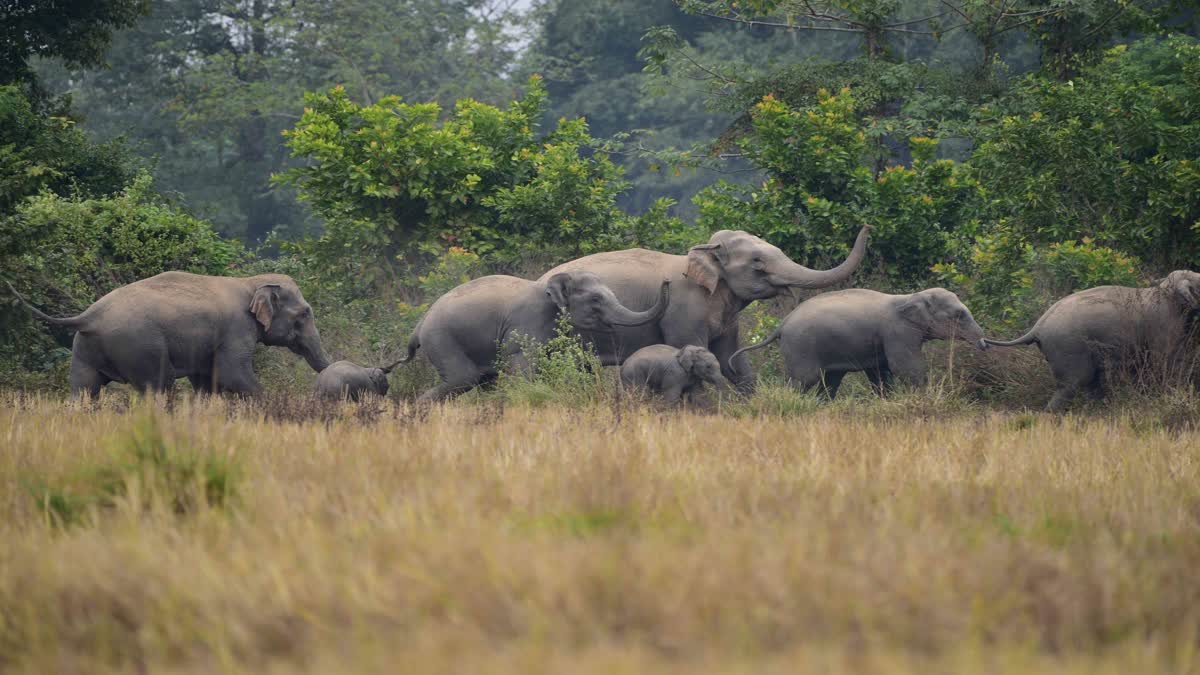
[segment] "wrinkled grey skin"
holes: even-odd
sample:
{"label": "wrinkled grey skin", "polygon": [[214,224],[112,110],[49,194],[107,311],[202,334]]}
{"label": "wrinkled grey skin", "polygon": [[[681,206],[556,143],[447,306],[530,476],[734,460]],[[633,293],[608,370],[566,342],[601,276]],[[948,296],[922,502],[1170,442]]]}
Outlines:
{"label": "wrinkled grey skin", "polygon": [[620,371],[622,383],[627,388],[641,388],[661,396],[668,403],[678,403],[684,395],[690,400],[694,394],[701,390],[705,382],[721,387],[732,389],[732,384],[721,374],[721,366],[715,355],[704,348],[692,345],[681,348],[665,345],[652,345],[639,350],[625,360]]}
{"label": "wrinkled grey skin", "polygon": [[882,394],[891,384],[894,376],[913,386],[925,386],[927,376],[922,347],[926,341],[938,339],[960,339],[977,346],[983,334],[970,312],[953,293],[941,288],[934,288],[907,295],[891,295],[864,289],[853,289],[819,295],[802,303],[786,317],[775,333],[762,343],[744,348],[737,353],[763,348],[778,339],[791,383],[804,390],[816,388],[831,399],[835,397],[844,374],[863,370],[877,390]]}
{"label": "wrinkled grey skin", "polygon": [[455,288],[437,300],[421,320],[408,343],[408,356],[400,362],[409,362],[420,347],[444,381],[423,393],[420,401],[438,401],[460,393],[497,376],[496,365],[501,356],[516,371],[529,369],[516,336],[521,335],[540,343],[552,338],[560,309],[566,309],[574,328],[603,332],[613,326],[634,326],[658,320],[670,302],[669,283],[660,277],[657,300],[649,309],[638,313],[620,304],[614,294],[594,274],[576,271],[552,275],[543,281],[531,281],[510,276],[496,275],[479,278]]}
{"label": "wrinkled grey skin", "polygon": [[408,359],[405,359],[384,367],[367,368],[345,360],[341,360],[333,363],[319,373],[316,382],[315,391],[319,397],[327,399],[348,399],[354,401],[360,400],[364,395],[373,394],[381,397],[386,395],[389,389],[388,375],[395,366]]}
{"label": "wrinkled grey skin", "polygon": [[824,271],[813,270],[793,262],[778,248],[743,231],[721,231],[714,233],[707,244],[694,247],[684,256],[637,249],[595,254],[565,263],[547,272],[542,281],[557,273],[585,270],[596,274],[627,308],[645,308],[654,302],[660,280],[665,276],[674,282],[670,304],[661,319],[639,327],[628,327],[602,334],[582,330],[583,336],[593,344],[604,365],[619,365],[642,347],[663,343],[679,348],[689,345],[702,346],[715,354],[723,367],[723,374],[745,392],[753,391],[755,378],[745,357],[732,358],[738,347],[738,313],[754,300],[770,298],[790,288],[813,289],[828,287],[849,279],[864,257],[870,227],[864,225],[848,258],[836,268]]}
{"label": "wrinkled grey skin", "polygon": [[1200,307],[1200,273],[1178,269],[1147,288],[1102,286],[1075,293],[1058,301],[1043,314],[1028,333],[1012,341],[982,340],[983,345],[1006,347],[1037,344],[1048,362],[1056,381],[1056,389],[1046,409],[1057,412],[1066,409],[1080,390],[1087,390],[1094,399],[1104,396],[1104,374],[1106,370],[1123,365],[1135,366],[1150,364],[1169,366],[1180,356],[1193,320]]}
{"label": "wrinkled grey skin", "polygon": [[128,383],[141,392],[171,390],[176,379],[185,376],[199,393],[221,391],[252,395],[261,391],[251,364],[256,343],[285,347],[304,358],[317,373],[328,365],[312,312],[294,281],[286,275],[263,275],[246,278],[204,276],[181,272],[166,272],[113,290],[76,317],[53,318],[26,304],[43,321],[75,330],[70,375],[71,392],[98,395],[102,386],[110,382]]}

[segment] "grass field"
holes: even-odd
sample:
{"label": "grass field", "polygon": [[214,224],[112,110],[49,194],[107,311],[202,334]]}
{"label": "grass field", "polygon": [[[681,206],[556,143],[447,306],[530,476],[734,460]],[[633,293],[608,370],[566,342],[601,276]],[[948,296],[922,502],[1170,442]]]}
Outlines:
{"label": "grass field", "polygon": [[787,404],[743,408],[669,413],[631,404],[530,408],[475,400],[422,411],[397,402],[327,408],[311,403],[176,402],[170,410],[144,404],[88,406],[7,394],[0,402],[0,668],[22,672],[651,672],[1042,672],[1107,673],[1200,672],[1200,432],[1192,425],[1125,415],[1065,417],[969,410],[927,415],[912,403],[852,403],[785,415]]}

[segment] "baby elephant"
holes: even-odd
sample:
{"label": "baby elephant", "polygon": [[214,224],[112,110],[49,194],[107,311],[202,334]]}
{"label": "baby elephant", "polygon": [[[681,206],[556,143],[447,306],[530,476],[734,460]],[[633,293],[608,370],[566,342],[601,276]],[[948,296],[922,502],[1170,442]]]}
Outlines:
{"label": "baby elephant", "polygon": [[978,346],[983,334],[971,313],[952,292],[938,287],[906,295],[891,295],[864,289],[853,289],[822,294],[803,302],[785,318],[777,331],[764,342],[743,348],[732,356],[731,360],[743,352],[762,348],[779,340],[789,378],[794,385],[806,390],[818,387],[822,393],[833,399],[845,374],[864,370],[880,394],[890,385],[893,375],[916,387],[926,384],[926,366],[922,351],[924,342],[936,339],[961,339]]}
{"label": "baby elephant", "polygon": [[1094,398],[1103,398],[1106,372],[1116,367],[1140,369],[1146,366],[1162,365],[1167,373],[1180,364],[1197,314],[1200,310],[1200,273],[1187,270],[1176,270],[1145,288],[1102,286],[1078,292],[1059,300],[1044,313],[1027,334],[1012,341],[983,340],[983,344],[1004,347],[1037,344],[1048,362],[1056,382],[1056,389],[1046,409],[1053,412],[1064,411],[1080,390],[1085,390]]}
{"label": "baby elephant", "polygon": [[331,364],[318,374],[316,385],[316,392],[319,397],[327,399],[342,399],[347,398],[356,402],[367,393],[385,397],[389,389],[388,375],[394,367],[404,361],[399,361],[383,368],[366,368],[344,359]]}
{"label": "baby elephant", "polygon": [[663,344],[646,346],[637,351],[624,361],[620,371],[622,383],[626,388],[643,388],[663,397],[667,403],[676,404],[685,394],[689,398],[703,387],[704,382],[728,388],[732,386],[721,373],[720,363],[712,353],[702,347],[691,345],[680,348]]}

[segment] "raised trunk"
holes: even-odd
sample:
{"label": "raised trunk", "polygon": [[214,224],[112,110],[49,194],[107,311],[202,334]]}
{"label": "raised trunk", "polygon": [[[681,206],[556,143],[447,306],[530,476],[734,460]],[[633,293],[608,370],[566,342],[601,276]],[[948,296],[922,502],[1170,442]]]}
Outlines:
{"label": "raised trunk", "polygon": [[609,320],[611,324],[622,326],[638,326],[658,320],[663,316],[669,304],[669,281],[664,280],[661,285],[659,298],[655,305],[648,309],[640,312],[631,310],[616,302],[611,309]]}
{"label": "raised trunk", "polygon": [[830,270],[814,270],[792,262],[792,267],[784,272],[772,275],[772,284],[781,287],[796,287],[810,289],[823,288],[840,283],[850,278],[860,265],[865,255],[870,226],[864,225],[857,237],[855,244],[848,258],[841,264]]}

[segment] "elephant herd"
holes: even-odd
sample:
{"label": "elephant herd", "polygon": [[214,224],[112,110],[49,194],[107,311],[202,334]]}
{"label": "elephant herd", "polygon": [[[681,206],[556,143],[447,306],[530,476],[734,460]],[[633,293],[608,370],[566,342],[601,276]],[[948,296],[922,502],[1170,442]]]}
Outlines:
{"label": "elephant herd", "polygon": [[833,399],[845,374],[862,371],[882,394],[895,378],[918,387],[927,381],[922,345],[929,340],[965,340],[981,349],[1037,344],[1048,361],[1058,386],[1048,408],[1062,411],[1081,390],[1101,395],[1105,369],[1131,355],[1157,354],[1177,359],[1200,306],[1200,274],[1180,269],[1144,288],[1099,287],[1073,294],[1054,304],[1025,336],[1006,343],[987,338],[967,307],[952,292],[937,288],[899,296],[859,288],[825,293],[801,303],[766,341],[739,349],[738,315],[748,304],[794,289],[821,289],[847,281],[863,261],[870,227],[863,226],[846,261],[830,270],[812,270],[791,260],[777,247],[743,231],[720,231],[682,256],[636,249],[590,255],[559,265],[535,281],[502,275],[483,276],[455,288],[436,300],[411,334],[405,357],[384,368],[366,368],[347,361],[328,363],[311,309],[292,278],[280,274],[226,279],[171,271],[113,290],[76,317],[53,318],[30,306],[38,319],[75,330],[70,377],[71,391],[96,395],[107,382],[127,382],[142,391],[167,391],[183,376],[199,391],[255,394],[260,390],[251,365],[256,343],[285,347],[302,356],[317,373],[317,392],[324,396],[357,398],[364,393],[386,394],[388,373],[423,351],[442,381],[422,394],[421,400],[440,401],[496,378],[501,361],[517,371],[528,370],[521,345],[550,339],[561,313],[604,365],[620,366],[624,386],[643,388],[674,402],[709,383],[749,393],[756,383],[744,353],[779,342],[790,383]]}

